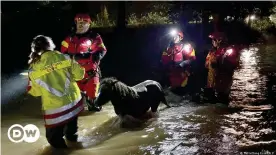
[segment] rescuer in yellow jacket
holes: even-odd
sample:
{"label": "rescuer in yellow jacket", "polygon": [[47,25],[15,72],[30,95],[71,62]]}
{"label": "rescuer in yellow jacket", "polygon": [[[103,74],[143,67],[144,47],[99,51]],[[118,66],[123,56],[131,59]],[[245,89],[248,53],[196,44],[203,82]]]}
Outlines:
{"label": "rescuer in yellow jacket", "polygon": [[32,51],[30,55],[29,66],[30,64],[29,79],[29,84],[27,90],[29,94],[36,97],[41,96],[42,100],[42,107],[46,131],[46,137],[51,146],[55,148],[67,148],[66,142],[63,138],[64,134],[68,141],[77,142],[77,121],[79,113],[85,108],[81,101],[82,99],[81,93],[76,82],[84,78],[85,70],[76,62],[66,55],[54,50],[55,46],[51,38],[41,35],[34,37],[31,47]]}

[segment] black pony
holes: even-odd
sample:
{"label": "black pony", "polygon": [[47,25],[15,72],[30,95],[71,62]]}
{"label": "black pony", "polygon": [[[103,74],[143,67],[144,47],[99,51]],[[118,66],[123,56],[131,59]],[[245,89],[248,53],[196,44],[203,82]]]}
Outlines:
{"label": "black pony", "polygon": [[114,110],[117,115],[122,116],[129,115],[135,118],[142,118],[150,108],[154,114],[157,110],[161,101],[168,107],[170,107],[165,98],[165,94],[164,94],[162,86],[158,82],[151,80],[147,80],[136,85],[132,87],[126,85],[115,78],[106,78],[102,80],[100,86],[99,90],[99,94],[95,101],[95,105],[101,106],[111,100],[112,105],[114,106]]}

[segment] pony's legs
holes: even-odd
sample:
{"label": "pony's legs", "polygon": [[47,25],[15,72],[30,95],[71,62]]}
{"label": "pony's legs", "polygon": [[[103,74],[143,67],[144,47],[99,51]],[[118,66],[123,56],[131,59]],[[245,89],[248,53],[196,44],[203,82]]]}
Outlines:
{"label": "pony's legs", "polygon": [[168,103],[165,97],[165,93],[164,92],[161,96],[161,102],[167,106],[169,109],[171,107]]}
{"label": "pony's legs", "polygon": [[133,117],[134,116],[129,115],[125,115],[121,117],[122,121],[121,119],[121,127],[126,128],[133,128],[141,126],[142,122],[143,123],[142,121],[138,119]]}
{"label": "pony's legs", "polygon": [[157,112],[158,107],[160,103],[160,101],[155,102],[157,101],[153,102],[152,101],[151,110],[154,114],[155,113]]}

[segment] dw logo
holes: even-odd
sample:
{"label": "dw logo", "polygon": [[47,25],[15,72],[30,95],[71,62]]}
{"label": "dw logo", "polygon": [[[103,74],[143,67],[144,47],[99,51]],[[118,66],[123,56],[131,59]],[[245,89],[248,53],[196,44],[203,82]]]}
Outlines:
{"label": "dw logo", "polygon": [[33,125],[34,124],[29,124],[24,127],[19,124],[13,124],[8,130],[8,136],[9,140],[10,140],[15,143],[19,143],[23,141],[23,140],[28,143],[32,143],[37,141],[38,140],[40,136],[40,132],[37,126]]}

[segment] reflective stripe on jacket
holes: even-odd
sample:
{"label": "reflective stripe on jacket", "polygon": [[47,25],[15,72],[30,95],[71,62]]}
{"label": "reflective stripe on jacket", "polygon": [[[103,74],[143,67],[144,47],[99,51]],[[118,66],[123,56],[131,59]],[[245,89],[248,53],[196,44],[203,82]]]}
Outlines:
{"label": "reflective stripe on jacket", "polygon": [[83,79],[85,73],[84,69],[78,63],[74,61],[68,56],[61,53],[57,51],[46,51],[41,55],[41,59],[37,62],[31,65],[31,69],[29,73],[29,80],[30,78],[28,93],[34,96],[42,96],[42,106],[44,115],[45,125],[47,127],[51,127],[59,125],[64,123],[78,115],[82,111],[84,107],[81,101],[81,95],[80,91],[76,82]]}

